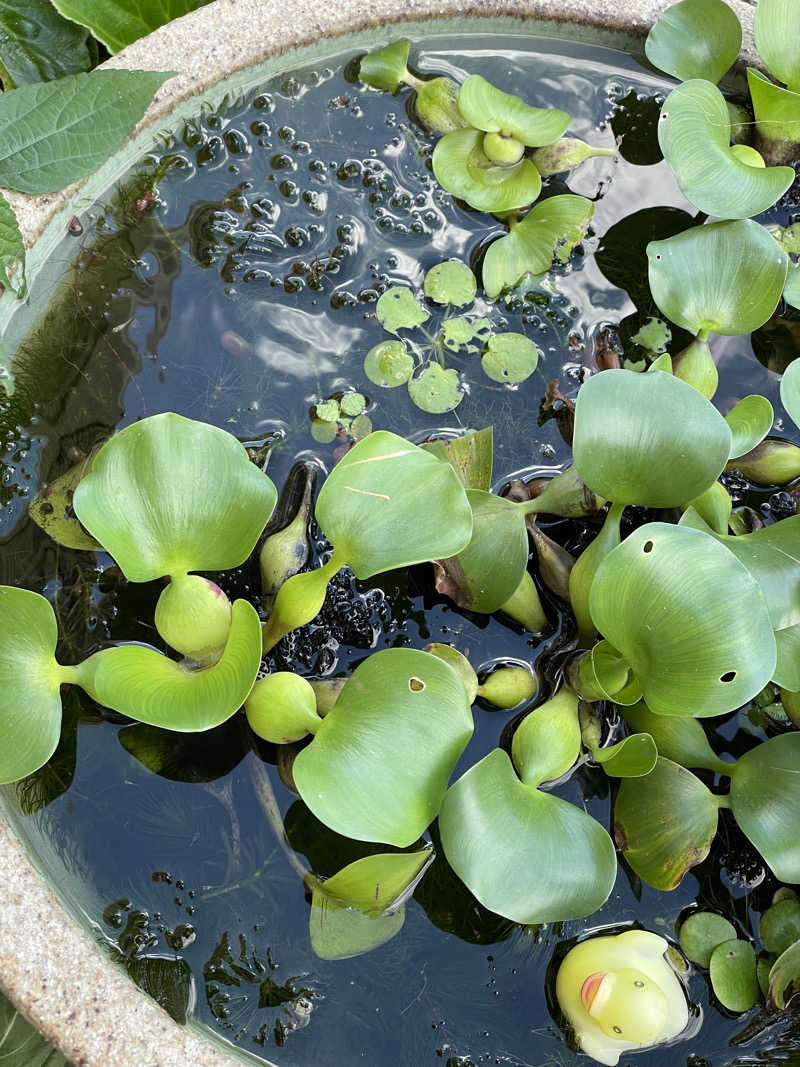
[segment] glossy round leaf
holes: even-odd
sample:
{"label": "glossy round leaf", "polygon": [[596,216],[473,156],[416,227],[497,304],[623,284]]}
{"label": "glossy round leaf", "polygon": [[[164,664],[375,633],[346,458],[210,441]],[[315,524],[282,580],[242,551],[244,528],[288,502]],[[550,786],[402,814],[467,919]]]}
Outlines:
{"label": "glossy round leaf", "polygon": [[410,649],[388,649],[373,654],[352,673],[331,711],[326,715],[311,743],[297,755],[293,769],[295,783],[306,804],[323,823],[346,836],[406,847],[418,839],[439,811],[450,775],[474,728],[463,684],[452,668],[436,656]]}
{"label": "glossy round leaf", "polygon": [[448,133],[438,141],[434,150],[432,162],[435,178],[446,191],[463,200],[477,210],[500,213],[527,206],[536,200],[541,190],[541,178],[534,164],[527,158],[510,167],[493,166],[482,149],[483,134],[477,130],[468,128]]}
{"label": "glossy round leaf", "polygon": [[498,610],[513,596],[523,578],[528,558],[528,544],[524,513],[514,504],[496,495],[478,490],[466,490],[473,517],[472,536],[468,545],[453,558],[442,558],[437,564],[437,589],[449,596],[460,606],[474,611],[488,614]]}
{"label": "glossy round leaf", "polygon": [[592,914],[606,901],[613,887],[616,874],[616,858],[613,844],[602,826],[580,809],[555,796],[520,782],[506,753],[497,748],[470,769],[447,792],[438,821],[444,851],[450,865],[482,905],[514,921],[529,924],[579,918]]}
{"label": "glossy round leaf", "polygon": [[746,1012],[756,1004],[759,998],[759,987],[757,978],[755,953],[753,947],[749,942],[735,938],[717,946],[711,955],[709,968],[712,987],[717,998],[727,1010],[737,1013]]}
{"label": "glossy round leaf", "polygon": [[255,681],[261,658],[261,626],[257,611],[245,600],[236,600],[233,605],[230,634],[222,656],[213,666],[199,670],[188,670],[154,649],[139,645],[124,645],[106,649],[97,654],[97,666],[94,672],[92,695],[102,704],[143,723],[180,732],[208,731],[230,718],[244,703]]}
{"label": "glossy round leaf", "polygon": [[517,384],[527,379],[536,369],[540,355],[538,347],[526,335],[515,333],[494,334],[490,339],[486,351],[482,358],[482,368],[491,380],[508,384]]}
{"label": "glossy round leaf", "polygon": [[704,968],[708,968],[714,950],[720,945],[738,937],[735,928],[727,919],[713,912],[699,911],[690,915],[681,925],[679,932],[679,942],[684,955],[693,962]]}
{"label": "glossy round leaf", "polygon": [[463,399],[464,393],[458,374],[454,369],[444,369],[438,362],[429,364],[419,375],[409,380],[408,385],[409,395],[416,406],[427,413],[440,414],[453,410]]}
{"label": "glossy round leaf", "polygon": [[563,262],[571,251],[584,237],[593,213],[593,203],[584,197],[570,194],[564,194],[547,198],[534,206],[523,220],[513,225],[509,235],[492,242],[485,254],[482,271],[482,279],[487,296],[493,299],[504,289],[516,286],[526,274],[538,275],[546,273],[551,267],[556,253]]}
{"label": "glossy round leaf", "polygon": [[369,380],[375,384],[385,388],[392,388],[405,384],[410,378],[414,368],[414,359],[407,350],[404,342],[397,340],[382,342],[375,346],[368,352],[364,362],[364,370]]}
{"label": "glossy round leaf", "polygon": [[53,754],[60,740],[62,709],[60,693],[61,669],[54,658],[58,636],[56,619],[50,603],[37,593],[16,587],[0,586],[0,613],[2,617],[2,635],[0,639],[0,784],[15,781],[38,770]]}
{"label": "glossy round leaf", "polygon": [[759,0],[754,17],[754,36],[760,56],[770,73],[778,80],[796,89],[800,87],[800,20],[797,7],[793,0]]}
{"label": "glossy round leaf", "polygon": [[749,333],[763,325],[773,313],[781,297],[788,268],[788,258],[764,227],[748,218],[694,227],[664,241],[652,242],[647,247],[650,286],[655,303],[670,320],[690,331],[710,330],[720,334],[735,335]]}
{"label": "glossy round leaf", "polygon": [[659,143],[684,195],[691,204],[707,214],[725,219],[744,219],[766,210],[782,196],[794,179],[794,171],[789,167],[753,168],[730,151],[730,118],[724,97],[712,83],[701,79],[691,79],[674,89],[663,104],[658,129]]}
{"label": "glossy round leaf", "polygon": [[730,458],[738,458],[755,448],[768,434],[774,421],[774,411],[770,402],[764,396],[755,394],[746,396],[737,402],[725,417],[732,434]]}
{"label": "glossy round leaf", "polygon": [[650,30],[645,43],[645,52],[648,59],[654,66],[681,81],[700,77],[716,84],[738,57],[742,39],[741,25],[734,11],[722,0],[681,0],[666,9]]}
{"label": "glossy round leaf", "polygon": [[737,823],[760,853],[778,879],[790,883],[800,882],[800,835],[796,832],[800,821],[800,731],[779,735],[761,743],[741,756],[731,772],[730,805]]}
{"label": "glossy round leaf", "polygon": [[614,808],[614,836],[632,869],[648,884],[657,889],[670,890],[678,886],[687,872],[706,857],[717,828],[718,802],[703,783],[689,771],[665,758],[659,757],[653,770],[646,776],[622,779]]}
{"label": "glossy round leaf", "polygon": [[387,332],[396,333],[401,329],[411,329],[422,324],[430,317],[429,313],[415,297],[410,289],[400,286],[394,286],[382,294],[379,298],[376,305],[376,316],[378,321]]}
{"label": "glossy round leaf", "polygon": [[274,508],[278,493],[269,478],[250,460],[244,447],[230,434],[213,426],[168,413],[149,417],[120,431],[102,447],[93,460],[91,473],[84,477],[74,493],[73,507],[81,522],[114,558],[129,581],[144,582],[166,575],[179,575],[191,570],[222,570],[239,566],[250,555]]}
{"label": "glossy round leaf", "polygon": [[800,428],[800,357],[792,361],[783,373],[780,384],[780,394],[781,402],[794,423]]}
{"label": "glossy round leaf", "polygon": [[647,705],[658,714],[709,716],[729,712],[755,696],[771,677],[775,664],[775,643],[767,607],[759,586],[739,561],[712,536],[686,527],[651,522],[636,530],[600,563],[590,593],[590,611],[598,630],[621,652],[640,682]]}
{"label": "glossy round leaf", "polygon": [[461,87],[458,99],[459,111],[473,129],[512,137],[527,146],[534,147],[548,145],[557,140],[566,130],[570,122],[570,116],[565,112],[555,109],[543,109],[531,107],[519,97],[504,92],[496,88],[479,75],[470,75]]}
{"label": "glossy round leaf", "polygon": [[447,260],[431,268],[425,276],[424,289],[426,296],[438,304],[460,307],[470,304],[474,299],[477,288],[477,282],[475,276],[466,264],[458,260]]}
{"label": "glossy round leaf", "polygon": [[795,897],[787,897],[776,901],[762,914],[759,926],[759,936],[765,950],[776,955],[780,955],[793,944],[800,940],[800,901]]}
{"label": "glossy round leaf", "polygon": [[623,714],[626,721],[634,730],[649,733],[653,738],[660,755],[687,768],[702,768],[729,775],[732,764],[722,761],[712,749],[702,726],[695,718],[655,715],[643,702],[624,709]]}
{"label": "glossy round leaf", "polygon": [[557,779],[574,764],[580,754],[581,734],[578,716],[578,700],[576,694],[565,685],[557,694],[529,713],[515,730],[512,740],[512,761],[521,779],[526,785],[539,786],[542,782]]}
{"label": "glossy round leaf", "polygon": [[339,462],[323,484],[315,509],[316,519],[341,558],[350,565],[358,578],[364,579],[381,572],[455,554],[469,543],[472,530],[472,512],[463,488],[451,466],[403,438],[386,431],[376,431],[356,444]]}
{"label": "glossy round leaf", "polygon": [[641,374],[625,370],[608,370],[587,379],[577,395],[573,441],[573,461],[582,480],[596,493],[621,504],[634,504],[652,507],[677,507],[702,494],[723,470],[730,451],[731,433],[721,414],[696,390],[673,376],[660,372]]}

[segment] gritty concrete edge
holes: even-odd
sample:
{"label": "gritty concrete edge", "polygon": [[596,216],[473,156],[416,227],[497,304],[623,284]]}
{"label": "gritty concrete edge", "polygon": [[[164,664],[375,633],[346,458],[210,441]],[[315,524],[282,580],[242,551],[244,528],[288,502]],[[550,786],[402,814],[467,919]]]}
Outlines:
{"label": "gritty concrete edge", "polygon": [[[88,933],[74,922],[39,875],[7,821],[0,817],[0,987],[48,1039],[79,1067],[233,1067],[238,1062],[177,1024],[100,952]],[[204,92],[224,77],[292,49],[329,37],[403,21],[460,16],[529,18],[623,34],[630,38],[643,37],[670,0],[626,0],[610,12],[608,0],[401,0],[372,0],[367,10],[358,0],[294,1],[288,22],[285,0],[217,0],[173,22],[123,50],[106,64],[107,68],[173,70],[178,74],[162,86],[138,129],[163,121],[177,105]],[[31,247],[51,219],[68,207],[80,184],[61,193],[37,198],[8,193],[18,217],[27,247]],[[741,20],[745,34],[740,62],[757,63],[752,34],[752,7],[741,0],[728,0]]]}

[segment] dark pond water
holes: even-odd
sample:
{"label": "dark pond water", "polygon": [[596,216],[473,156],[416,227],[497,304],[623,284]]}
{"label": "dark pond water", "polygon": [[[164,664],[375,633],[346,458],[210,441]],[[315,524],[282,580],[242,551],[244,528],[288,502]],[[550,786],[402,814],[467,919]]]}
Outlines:
{"label": "dark pond water", "polygon": [[[687,207],[659,154],[653,126],[666,85],[620,53],[531,37],[428,37],[421,49],[423,69],[462,77],[473,71],[539,105],[569,110],[574,134],[605,146],[622,137],[622,158],[591,160],[569,177],[569,190],[595,200],[593,230],[569,263],[523,297],[486,309],[498,324],[534,337],[546,356],[534,376],[517,388],[490,384],[474,361],[453,359],[469,391],[456,412],[431,417],[413,407],[405,390],[381,391],[363,376],[363,357],[385,334],[373,315],[378,294],[394,283],[420,284],[425,271],[446,257],[478,258],[492,227],[488,217],[464,209],[438,188],[427,165],[433,143],[406,113],[405,98],[366,90],[354,79],[353,51],[273,80],[217,112],[203,112],[138,165],[127,186],[72,226],[55,253],[67,272],[49,312],[32,327],[22,346],[48,373],[20,378],[16,395],[2,410],[0,579],[45,593],[60,618],[62,662],[74,662],[109,640],[159,642],[151,621],[159,587],[126,585],[109,556],[58,549],[25,515],[31,495],[114,429],[167,409],[217,424],[269,456],[268,472],[279,487],[297,458],[313,458],[329,471],[347,441],[318,444],[310,434],[309,407],[350,387],[367,394],[372,424],[420,440],[432,431],[495,426],[495,487],[513,475],[560,470],[570,457],[555,420],[540,417],[546,383],[554,377],[574,397],[604,327],[617,324],[628,339],[650,312],[642,253],[647,240],[685,226]],[[710,858],[669,895],[645,887],[621,865],[615,890],[602,911],[584,921],[524,929],[484,910],[455,878],[440,853],[409,901],[403,931],[372,954],[344,961],[320,961],[309,947],[309,901],[263,809],[273,790],[290,845],[318,874],[330,875],[364,851],[325,829],[281,783],[270,745],[252,753],[242,716],[200,740],[180,739],[120,720],[76,690],[66,693],[62,743],[50,767],[5,794],[15,820],[51,877],[100,941],[180,1017],[188,998],[193,1019],[239,1047],[282,1066],[492,1064],[538,1067],[585,1062],[565,1041],[548,990],[548,971],[574,939],[597,927],[636,922],[671,937],[680,912],[695,903],[720,910],[751,935],[776,885],[743,838],[724,820]],[[376,648],[452,641],[480,668],[508,657],[536,663],[541,676],[567,625],[555,600],[546,598],[553,627],[541,640],[500,621],[464,614],[434,593],[429,567],[361,583],[343,574],[334,582],[319,620],[277,648],[273,662],[313,675],[346,673]],[[695,1015],[691,1037],[635,1059],[643,1067],[800,1063],[800,1034],[758,1013],[733,1018],[713,1003],[701,974],[689,980]],[[781,413],[775,373],[798,354],[800,326],[790,311],[753,338],[713,339],[722,374],[716,401],[723,410],[747,391],[763,392]],[[611,795],[604,773],[584,766],[558,790],[609,826]],[[746,709],[709,727],[718,752],[741,753],[763,736],[758,716]],[[515,713],[475,708],[476,731],[456,774],[494,747]],[[736,501],[781,514],[794,509],[793,500],[730,479]],[[257,566],[247,565],[218,579],[229,594],[258,598]],[[588,539],[592,529],[553,520],[547,530],[573,551]],[[794,219],[793,192],[773,217]],[[545,194],[567,191],[551,179]]]}

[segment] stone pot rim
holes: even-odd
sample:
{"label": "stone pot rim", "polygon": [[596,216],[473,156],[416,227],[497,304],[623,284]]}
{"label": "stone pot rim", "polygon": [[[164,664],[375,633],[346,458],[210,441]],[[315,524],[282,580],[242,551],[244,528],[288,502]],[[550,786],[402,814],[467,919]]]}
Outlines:
{"label": "stone pot rim", "polygon": [[[176,119],[182,105],[192,106],[222,80],[280,56],[291,65],[298,50],[338,36],[364,31],[388,41],[394,33],[382,29],[396,23],[422,23],[456,17],[472,20],[506,18],[521,29],[624,48],[642,56],[641,38],[671,0],[618,0],[610,10],[608,0],[403,0],[372,0],[368,10],[355,0],[339,0],[321,5],[310,0],[294,0],[290,25],[286,25],[286,7],[277,0],[215,0],[127,47],[103,65],[113,69],[176,70],[176,76],[162,86],[130,143],[115,155],[128,160],[158,123]],[[190,1026],[180,1027],[97,948],[96,944],[47,885],[21,841],[0,810],[0,987],[35,1026],[78,1067],[227,1067],[244,1062],[265,1063],[220,1040],[215,1045]],[[44,259],[70,213],[91,186],[91,178],[58,194],[38,198],[9,193],[36,272],[36,252]],[[742,0],[728,0],[741,20],[745,36],[739,62],[758,64],[752,36],[753,7]],[[0,300],[0,331],[7,321],[12,298],[8,291]],[[113,162],[103,179],[107,186],[114,176]]]}

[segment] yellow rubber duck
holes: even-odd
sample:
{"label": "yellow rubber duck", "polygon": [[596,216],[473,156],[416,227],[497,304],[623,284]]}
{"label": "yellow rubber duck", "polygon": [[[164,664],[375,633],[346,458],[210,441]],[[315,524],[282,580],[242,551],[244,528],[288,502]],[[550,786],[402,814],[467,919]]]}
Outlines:
{"label": "yellow rubber duck", "polygon": [[630,930],[614,936],[590,938],[573,947],[561,963],[556,980],[556,995],[561,1009],[574,1030],[577,1042],[582,1050],[598,1062],[614,1067],[622,1054],[663,1043],[679,1035],[688,1025],[688,1006],[683,984],[665,956],[668,946],[666,939],[648,931]]}

